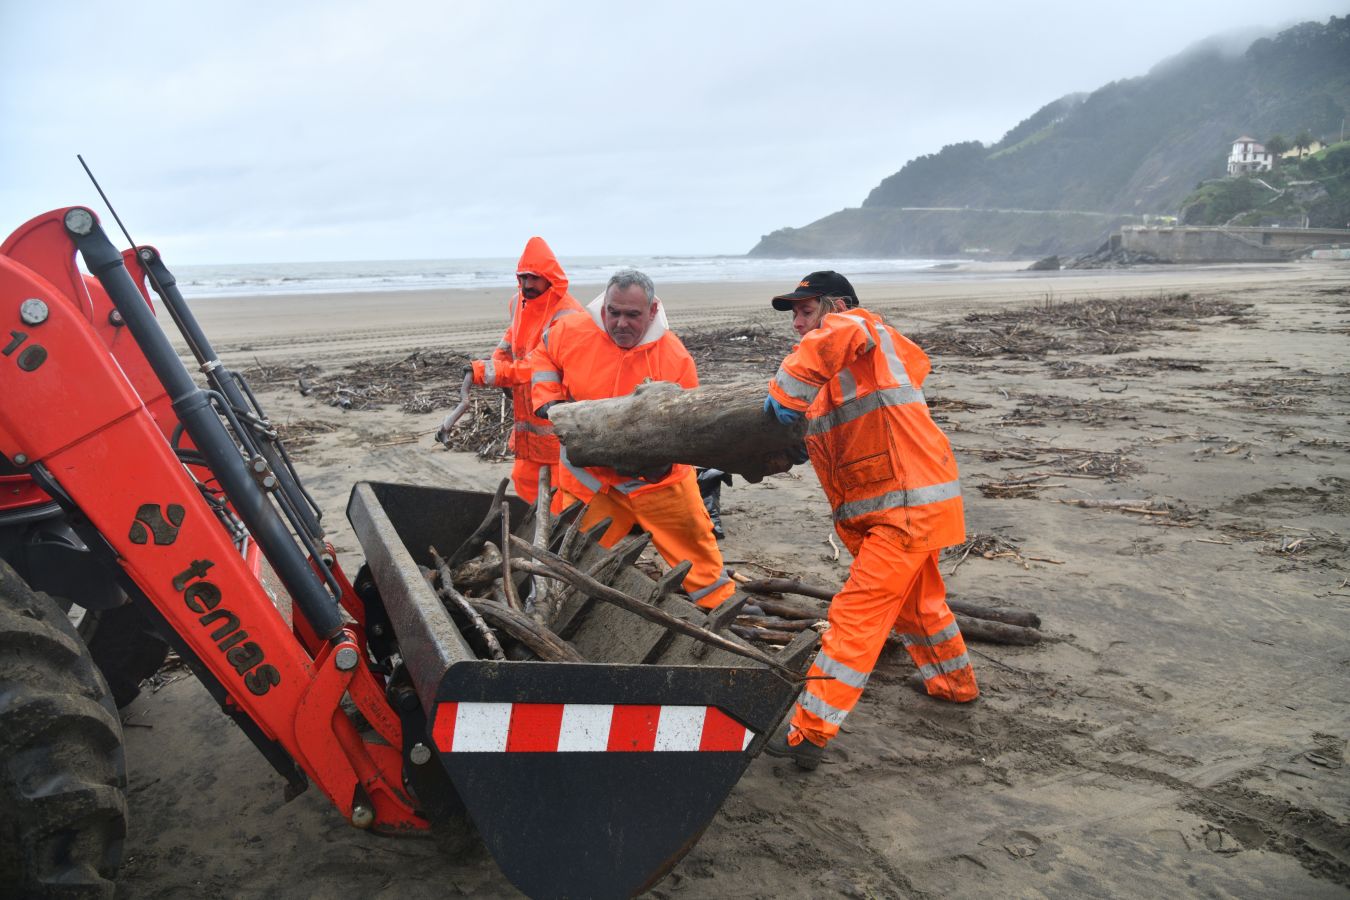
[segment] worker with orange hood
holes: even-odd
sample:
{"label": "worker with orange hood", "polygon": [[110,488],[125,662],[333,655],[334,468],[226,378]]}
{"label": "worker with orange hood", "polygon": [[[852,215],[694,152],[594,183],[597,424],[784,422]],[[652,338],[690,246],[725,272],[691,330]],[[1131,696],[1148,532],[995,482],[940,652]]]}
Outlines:
{"label": "worker with orange hood", "polygon": [[931,366],[925,353],[876,314],[859,306],[853,286],[838,272],[812,272],[791,292],[772,299],[774,309],[793,312],[793,327],[803,339],[783,361],[770,385],[764,408],[785,424],[807,421],[806,448],[831,506],[836,530],[854,557],[847,582],[832,600],[820,649],[788,726],[766,744],[765,753],[791,759],[802,768],[813,769],[859,699],[889,633],[894,632],[906,647],[930,696],[954,702],[972,702],[979,692],[960,630],[948,605],[937,559],[942,548],[965,540],[962,499],[957,466],[948,440],[931,418],[921,388]]}
{"label": "worker with orange hood", "polygon": [[[531,370],[528,357],[538,344],[545,330],[569,315],[582,312],[582,307],[568,292],[568,278],[544,238],[535,236],[529,239],[517,267],[518,291],[511,302],[510,323],[490,358],[472,361],[473,384],[511,389],[513,401],[514,424],[509,444],[515,455],[512,477],[516,495],[532,504],[537,498],[540,467],[549,465],[556,471],[559,458],[559,444],[550,422],[534,414],[531,398]],[[556,473],[551,482],[557,487]]]}
{"label": "worker with orange hood", "polygon": [[[666,315],[650,278],[637,270],[623,269],[611,276],[604,292],[585,308],[588,315],[567,317],[548,328],[532,356],[534,409],[542,415],[559,402],[606,399],[629,394],[646,380],[672,382],[690,389],[698,385],[695,363],[677,336],[669,330]],[[600,542],[611,547],[636,525],[652,534],[652,543],[668,564],[693,563],[682,584],[693,602],[712,609],[734,593],[734,584],[726,571],[692,467],[680,464],[661,472],[621,473],[606,467],[581,467],[570,463],[564,446],[560,454],[559,483],[564,490],[588,502],[580,523],[584,529],[608,517],[614,521]]]}

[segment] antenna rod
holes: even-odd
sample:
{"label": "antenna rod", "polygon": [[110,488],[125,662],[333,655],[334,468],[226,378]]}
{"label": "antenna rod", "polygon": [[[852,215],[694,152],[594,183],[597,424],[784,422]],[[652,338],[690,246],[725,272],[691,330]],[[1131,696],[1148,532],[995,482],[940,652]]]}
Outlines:
{"label": "antenna rod", "polygon": [[103,200],[131,247],[137,246],[99,183],[81,154],[77,154],[77,158],[83,168]]}

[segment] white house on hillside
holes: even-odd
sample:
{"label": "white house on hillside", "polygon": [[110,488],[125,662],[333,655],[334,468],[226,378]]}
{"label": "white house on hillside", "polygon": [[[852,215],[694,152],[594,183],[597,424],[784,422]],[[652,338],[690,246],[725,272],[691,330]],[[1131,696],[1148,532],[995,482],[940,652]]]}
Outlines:
{"label": "white house on hillside", "polygon": [[1243,136],[1234,141],[1228,162],[1227,170],[1229,177],[1272,170],[1272,156],[1261,143],[1250,137]]}

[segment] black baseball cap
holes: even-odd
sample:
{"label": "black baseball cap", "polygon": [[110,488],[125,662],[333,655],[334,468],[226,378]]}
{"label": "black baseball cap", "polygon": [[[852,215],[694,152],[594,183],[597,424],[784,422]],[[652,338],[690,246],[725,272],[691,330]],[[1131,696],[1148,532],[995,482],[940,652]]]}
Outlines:
{"label": "black baseball cap", "polygon": [[773,297],[772,305],[777,311],[791,311],[793,302],[798,300],[826,296],[847,298],[849,308],[857,306],[859,301],[852,285],[843,275],[833,271],[818,271],[810,274],[801,280],[794,291]]}

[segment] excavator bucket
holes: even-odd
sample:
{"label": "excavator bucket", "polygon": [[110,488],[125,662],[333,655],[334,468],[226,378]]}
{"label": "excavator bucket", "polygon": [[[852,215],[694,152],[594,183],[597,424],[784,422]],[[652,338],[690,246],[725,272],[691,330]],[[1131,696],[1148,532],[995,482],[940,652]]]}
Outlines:
{"label": "excavator bucket", "polygon": [[[656,882],[693,846],[737,781],[791,706],[800,686],[766,665],[685,636],[574,591],[566,597],[555,630],[581,653],[586,662],[480,660],[418,568],[430,565],[429,546],[454,549],[474,530],[492,504],[491,494],[370,482],[356,484],[347,509],[426,720],[420,740],[443,769],[457,797],[506,877],[530,897],[630,897]],[[572,563],[632,596],[653,598],[652,605],[707,628],[709,616],[682,597],[664,594],[653,580],[631,566],[643,542],[623,542],[608,551],[588,535],[572,547]],[[809,633],[776,656],[796,672],[804,669],[815,641]],[[509,497],[515,522],[527,511],[523,503]]]}

